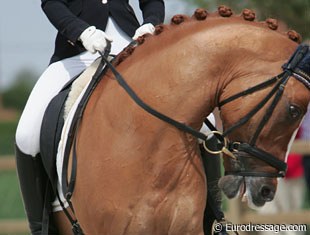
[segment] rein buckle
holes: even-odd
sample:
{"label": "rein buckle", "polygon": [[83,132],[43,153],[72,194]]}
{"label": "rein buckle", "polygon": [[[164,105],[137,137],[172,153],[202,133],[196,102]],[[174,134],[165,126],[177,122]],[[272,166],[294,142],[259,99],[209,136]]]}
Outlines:
{"label": "rein buckle", "polygon": [[220,150],[213,150],[209,149],[206,145],[206,141],[203,141],[203,146],[205,150],[209,153],[214,155],[218,154],[223,153],[230,157],[234,159],[236,159],[236,156],[234,156],[233,152],[231,152],[228,148],[228,140],[224,137],[222,133],[218,131],[210,131],[210,132],[205,135],[208,136],[212,135],[216,136],[220,136],[220,138],[216,138],[219,140],[220,139],[222,140],[221,143],[223,146]]}

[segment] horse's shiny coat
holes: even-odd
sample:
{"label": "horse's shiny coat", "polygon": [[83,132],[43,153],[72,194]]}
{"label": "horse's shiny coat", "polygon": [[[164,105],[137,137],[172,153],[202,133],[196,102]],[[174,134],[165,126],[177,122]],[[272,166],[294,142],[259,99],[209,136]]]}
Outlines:
{"label": "horse's shiny coat", "polygon": [[[85,234],[130,235],[180,234],[203,235],[203,217],[206,200],[206,180],[197,140],[145,112],[134,103],[114,79],[112,73],[108,72],[93,94],[86,108],[78,134],[77,157],[78,163],[76,187],[72,199],[77,218]],[[140,97],[147,103],[161,112],[198,130],[201,126],[204,119],[217,105],[220,101],[280,73],[282,64],[289,58],[297,46],[286,34],[270,29],[269,24],[245,21],[241,16],[226,18],[214,14],[203,20],[191,19],[179,17],[172,25],[163,27],[163,32],[156,36],[149,37],[118,65],[117,69]],[[286,107],[292,103],[297,105],[305,114],[310,97],[309,91],[295,79],[291,79],[274,113],[257,140],[257,146],[284,160],[289,142],[302,117],[291,120]],[[269,88],[234,101],[224,106],[221,111],[224,130],[237,121],[243,116],[267,94]],[[247,141],[255,131],[256,126],[263,114],[264,108],[243,126],[229,135],[229,139]],[[257,192],[264,183],[276,189],[276,179],[272,179],[245,177],[249,178],[246,186],[254,203],[262,201]],[[240,185],[245,183],[234,175],[222,179],[221,184],[229,190],[238,193]],[[249,165],[270,171],[274,169],[255,159],[249,159]],[[230,159],[225,159],[225,169],[233,168]]]}

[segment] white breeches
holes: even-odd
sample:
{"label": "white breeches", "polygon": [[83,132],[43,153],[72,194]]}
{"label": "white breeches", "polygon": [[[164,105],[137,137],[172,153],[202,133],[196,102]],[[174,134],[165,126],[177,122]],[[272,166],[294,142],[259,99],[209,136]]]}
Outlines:
{"label": "white breeches", "polygon": [[[20,150],[26,154],[34,156],[40,152],[40,131],[44,113],[49,103],[54,96],[57,95],[62,88],[69,80],[77,75],[87,68],[95,59],[99,57],[99,53],[93,54],[86,52],[80,54],[54,63],[48,66],[48,67],[39,78],[32,91],[21,116],[16,132],[16,143]],[[112,36],[113,40],[111,51],[111,54],[118,54],[123,48],[129,44],[131,40],[116,24],[113,19],[109,18],[106,33]]]}

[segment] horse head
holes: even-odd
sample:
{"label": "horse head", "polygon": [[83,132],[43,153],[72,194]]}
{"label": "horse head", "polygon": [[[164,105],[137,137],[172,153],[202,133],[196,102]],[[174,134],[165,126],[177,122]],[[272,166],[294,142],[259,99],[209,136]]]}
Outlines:
{"label": "horse head", "polygon": [[[284,177],[287,167],[286,162],[290,147],[296,135],[299,126],[306,112],[310,98],[310,81],[310,45],[300,45],[291,57],[292,51],[297,46],[289,46],[285,43],[276,46],[263,42],[265,50],[250,50],[246,56],[246,64],[251,63],[244,68],[244,64],[235,70],[236,75],[232,74],[232,79],[225,85],[219,98],[219,105],[225,138],[229,140],[232,154],[224,154],[225,176],[220,179],[219,185],[228,198],[239,196],[248,201],[249,206],[254,207],[261,206],[274,198],[277,186],[277,177]],[[267,52],[272,50],[272,55]],[[280,49],[284,53],[279,53]]]}

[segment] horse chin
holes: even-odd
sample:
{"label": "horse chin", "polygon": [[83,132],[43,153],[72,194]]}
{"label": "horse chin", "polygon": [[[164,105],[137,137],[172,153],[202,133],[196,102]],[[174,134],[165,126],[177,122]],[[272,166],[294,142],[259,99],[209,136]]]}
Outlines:
{"label": "horse chin", "polygon": [[230,199],[234,198],[240,195],[240,188],[243,188],[240,186],[244,184],[244,180],[242,176],[227,175],[222,177],[221,177],[218,184],[220,189],[224,192],[225,195]]}
{"label": "horse chin", "polygon": [[275,183],[271,179],[263,177],[246,177],[231,175],[226,175],[219,180],[219,187],[229,199],[235,198],[237,197],[242,198],[242,201],[246,201],[249,207],[253,209],[257,209],[260,207],[264,206],[266,202],[272,201],[275,195],[276,187]]}

